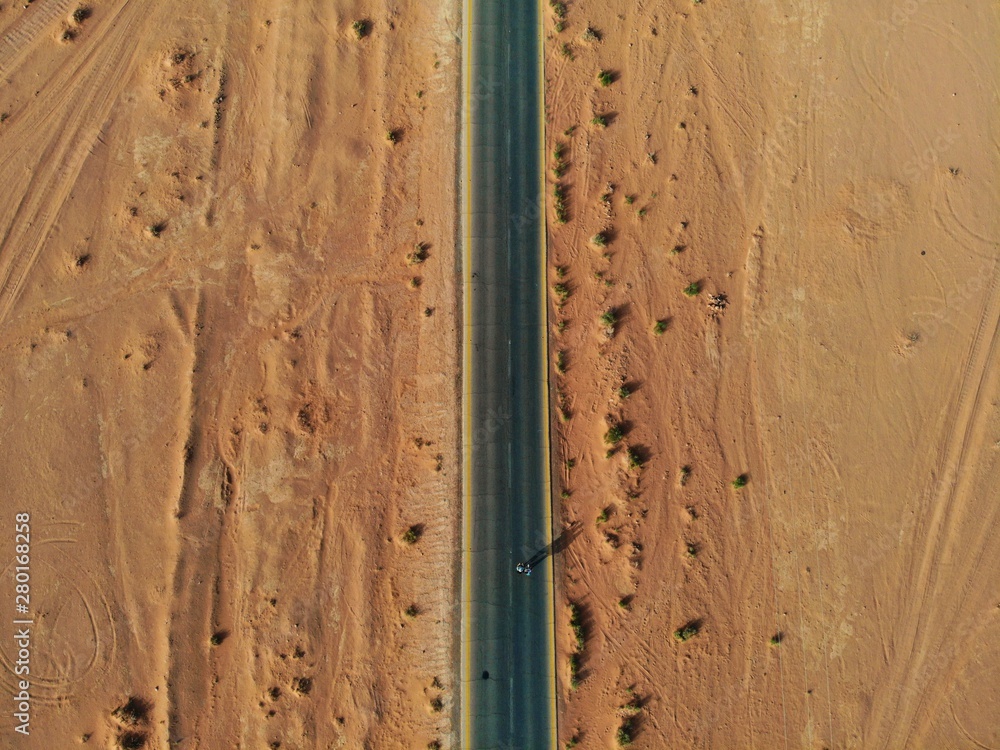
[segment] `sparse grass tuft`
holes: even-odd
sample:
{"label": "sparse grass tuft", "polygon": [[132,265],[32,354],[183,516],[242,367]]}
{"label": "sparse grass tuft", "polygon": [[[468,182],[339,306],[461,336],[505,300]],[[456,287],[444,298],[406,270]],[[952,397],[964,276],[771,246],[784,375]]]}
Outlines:
{"label": "sparse grass tuft", "polygon": [[400,139],[400,135],[398,131],[394,130],[389,130],[386,134],[386,138],[390,143],[394,144],[398,143]]}
{"label": "sparse grass tuft", "polygon": [[406,254],[406,260],[409,265],[415,265],[423,263],[427,257],[427,246],[424,242],[419,242],[414,245],[414,252]]}
{"label": "sparse grass tuft", "polygon": [[92,10],[86,6],[80,6],[73,11],[72,18],[75,23],[80,24],[92,16]]}
{"label": "sparse grass tuft", "polygon": [[402,534],[401,539],[406,545],[413,545],[419,540],[422,534],[422,531],[419,525],[414,525],[410,527]]}
{"label": "sparse grass tuft", "polygon": [[561,303],[565,303],[570,295],[570,289],[564,284],[558,283],[553,286],[553,291],[559,299]]}
{"label": "sparse grass tuft", "polygon": [[606,327],[613,327],[617,324],[618,320],[616,313],[614,309],[609,309],[601,314],[600,319],[601,324]]}
{"label": "sparse grass tuft", "polygon": [[589,42],[597,42],[601,41],[601,36],[600,32],[595,29],[591,26],[587,26],[582,36],[583,40]]}
{"label": "sparse grass tuft", "polygon": [[608,123],[607,117],[603,115],[596,115],[592,118],[591,123],[592,125],[603,128],[607,127]]}
{"label": "sparse grass tuft", "polygon": [[685,465],[681,467],[679,475],[679,482],[682,487],[686,485],[690,477],[691,473],[691,466]]}
{"label": "sparse grass tuft", "polygon": [[775,646],[780,644],[784,638],[784,634],[781,632],[776,632],[770,639],[770,645]]}
{"label": "sparse grass tuft", "polygon": [[605,232],[601,231],[594,235],[591,239],[591,243],[597,247],[602,248],[607,246],[608,242],[608,237]]}
{"label": "sparse grass tuft", "polygon": [[604,436],[604,442],[609,445],[617,445],[624,437],[623,431],[620,425],[615,424],[608,429]]}
{"label": "sparse grass tuft", "polygon": [[[642,705],[638,697],[632,697],[627,703],[623,705],[621,709],[624,714],[631,716],[638,715],[642,710]],[[629,692],[634,695],[634,691],[630,690]]]}
{"label": "sparse grass tuft", "polygon": [[566,370],[565,353],[563,350],[559,350],[556,355],[556,359],[555,364],[556,370],[560,373],[565,373]]}
{"label": "sparse grass tuft", "polygon": [[411,619],[416,618],[419,613],[419,609],[415,604],[411,604],[404,611],[405,616]]}
{"label": "sparse grass tuft", "polygon": [[370,23],[366,20],[355,20],[352,24],[352,28],[358,40],[365,38],[370,32]]}

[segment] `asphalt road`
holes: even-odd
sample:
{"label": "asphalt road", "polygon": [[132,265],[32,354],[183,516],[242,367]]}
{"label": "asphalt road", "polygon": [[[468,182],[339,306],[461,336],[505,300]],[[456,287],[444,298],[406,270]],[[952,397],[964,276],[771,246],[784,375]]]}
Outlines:
{"label": "asphalt road", "polygon": [[539,0],[467,0],[465,70],[464,216],[465,226],[465,492],[462,747],[466,750],[555,748],[555,722],[552,569],[550,556],[539,561],[529,578],[515,573],[516,563],[530,558],[551,542],[551,505],[549,483],[543,184]]}

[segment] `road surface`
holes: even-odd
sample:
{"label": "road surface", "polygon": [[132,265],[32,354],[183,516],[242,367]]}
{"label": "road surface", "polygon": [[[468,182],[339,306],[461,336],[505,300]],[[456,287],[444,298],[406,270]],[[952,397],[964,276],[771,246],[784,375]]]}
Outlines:
{"label": "road surface", "polygon": [[552,558],[544,557],[529,577],[516,574],[514,566],[550,544],[552,528],[549,477],[543,182],[544,178],[540,40],[541,20],[538,0],[467,0],[464,45],[463,210],[465,297],[464,511],[462,668],[462,747],[466,750],[555,748],[555,723]]}

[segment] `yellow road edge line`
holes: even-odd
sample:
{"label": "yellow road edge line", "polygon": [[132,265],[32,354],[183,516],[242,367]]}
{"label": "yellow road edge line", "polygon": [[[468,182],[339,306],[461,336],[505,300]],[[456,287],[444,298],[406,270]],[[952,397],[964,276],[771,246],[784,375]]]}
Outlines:
{"label": "yellow road edge line", "polygon": [[[547,282],[548,257],[547,240],[546,179],[545,156],[546,152],[545,65],[545,14],[543,0],[538,0],[538,85],[539,107],[539,190],[540,274],[540,288],[543,320],[542,335],[542,384],[543,452],[546,462],[543,476],[547,500],[545,505],[549,544],[553,543],[555,529],[553,525],[553,494],[552,490],[550,442],[551,417],[549,411],[549,332]],[[556,748],[558,741],[558,711],[556,672],[555,619],[555,555],[549,555],[548,594],[549,618],[548,638],[549,648],[550,732],[550,747]]]}
{"label": "yellow road edge line", "polygon": [[468,749],[471,745],[471,653],[471,580],[470,561],[472,488],[471,483],[472,462],[471,457],[472,412],[471,371],[472,353],[471,260],[471,169],[472,131],[471,78],[473,46],[472,33],[472,0],[465,0],[465,33],[463,41],[464,86],[463,97],[463,125],[464,152],[461,181],[463,188],[463,274],[464,280],[463,299],[464,353],[463,378],[463,526],[462,556],[463,638],[460,677],[463,683],[461,746]]}

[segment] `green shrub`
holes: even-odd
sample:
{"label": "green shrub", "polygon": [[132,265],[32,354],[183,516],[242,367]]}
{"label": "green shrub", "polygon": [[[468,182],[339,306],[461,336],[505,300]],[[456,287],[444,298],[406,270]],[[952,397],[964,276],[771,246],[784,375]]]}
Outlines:
{"label": "green shrub", "polygon": [[427,257],[427,244],[420,242],[415,244],[413,253],[407,253],[406,260],[409,265],[414,265],[423,263]]}
{"label": "green shrub", "polygon": [[627,385],[623,385],[617,390],[617,394],[619,399],[624,400],[628,399],[632,393],[630,389]]}
{"label": "green shrub", "polygon": [[355,20],[352,24],[352,28],[358,40],[362,39],[368,35],[370,31],[370,25],[368,21],[364,20]]}
{"label": "green shrub", "polygon": [[630,469],[637,469],[643,467],[643,461],[641,457],[635,449],[629,448],[626,452],[627,462]]}
{"label": "green shrub", "polygon": [[661,335],[667,330],[668,324],[666,320],[659,320],[654,323],[653,331],[655,335]]}
{"label": "green shrub", "polygon": [[419,525],[413,525],[406,530],[401,537],[403,542],[409,545],[415,544],[419,539],[422,533],[421,529]]}
{"label": "green shrub", "polygon": [[697,623],[691,622],[674,631],[673,635],[675,639],[680,642],[686,642],[698,634],[700,630],[700,628]]}
{"label": "green shrub", "polygon": [[691,468],[687,465],[683,465],[680,470],[680,484],[682,487],[686,485],[691,473]]}
{"label": "green shrub", "polygon": [[696,282],[691,282],[688,286],[684,288],[684,294],[690,297],[697,296],[700,292],[700,283]]}
{"label": "green shrub", "polygon": [[609,86],[614,80],[614,76],[610,71],[606,70],[601,70],[598,76],[598,80],[603,87]]}
{"label": "green shrub", "polygon": [[604,436],[604,442],[609,445],[616,445],[623,439],[624,435],[623,431],[620,425],[615,424],[615,425],[610,426]]}
{"label": "green shrub", "polygon": [[553,286],[553,291],[561,302],[565,302],[570,295],[570,291],[566,284],[558,283]]}
{"label": "green shrub", "polygon": [[606,327],[614,327],[618,321],[615,310],[609,309],[601,314],[600,319],[601,324]]}
{"label": "green shrub", "polygon": [[735,489],[740,489],[746,486],[748,482],[748,477],[744,474],[742,474],[737,477],[731,482],[731,486]]}
{"label": "green shrub", "polygon": [[616,742],[619,747],[626,747],[632,745],[633,739],[631,721],[626,721],[618,728],[616,735]]}
{"label": "green shrub", "polygon": [[591,123],[592,125],[603,128],[607,127],[608,123],[606,116],[600,115],[596,115],[592,118]]}

